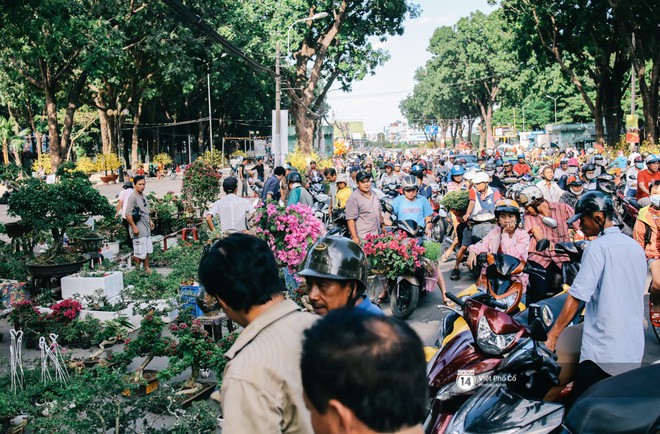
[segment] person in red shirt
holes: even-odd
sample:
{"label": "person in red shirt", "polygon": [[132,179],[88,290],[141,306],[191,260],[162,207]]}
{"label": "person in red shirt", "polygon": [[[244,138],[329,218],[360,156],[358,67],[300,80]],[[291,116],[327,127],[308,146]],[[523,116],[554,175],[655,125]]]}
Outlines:
{"label": "person in red shirt", "polygon": [[650,205],[649,189],[652,182],[660,179],[660,155],[654,154],[650,154],[646,159],[646,164],[647,168],[639,172],[637,181],[638,185],[637,191],[635,197],[640,208]]}
{"label": "person in red shirt", "polygon": [[532,171],[531,167],[525,160],[525,156],[521,154],[519,155],[518,156],[518,162],[514,167],[513,169],[518,175],[522,176],[527,174],[531,172]]}

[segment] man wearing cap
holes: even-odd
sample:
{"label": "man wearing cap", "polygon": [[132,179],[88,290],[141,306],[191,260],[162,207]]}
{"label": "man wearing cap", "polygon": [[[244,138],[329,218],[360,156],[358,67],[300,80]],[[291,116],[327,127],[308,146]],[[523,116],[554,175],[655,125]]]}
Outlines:
{"label": "man wearing cap", "polygon": [[559,163],[559,167],[556,168],[554,172],[553,179],[557,181],[561,180],[562,177],[567,176],[571,174],[569,170],[568,163],[568,159],[566,158],[562,158]]}
{"label": "man wearing cap", "polygon": [[366,172],[362,171],[357,173],[356,180],[358,187],[351,195],[348,200],[346,206],[346,216],[348,228],[352,239],[355,243],[360,243],[364,238],[368,234],[378,235],[384,226],[381,210],[381,205],[377,195],[372,189],[372,181],[370,175]]}
{"label": "man wearing cap", "polygon": [[518,155],[518,162],[513,168],[513,169],[518,175],[522,176],[527,174],[531,172],[532,171],[531,166],[525,161],[525,157],[523,154],[519,154],[521,155]]}
{"label": "man wearing cap", "polygon": [[346,307],[352,307],[378,315],[383,315],[382,311],[368,299],[365,293],[369,266],[367,258],[361,247],[356,243],[344,237],[334,236],[326,236],[315,243],[307,253],[301,270],[297,275],[305,277],[306,283],[309,290],[309,301],[315,312],[322,316],[327,315],[329,311]]}
{"label": "man wearing cap", "polygon": [[210,230],[214,232],[215,228],[213,218],[217,216],[219,219],[222,232],[227,233],[243,232],[247,231],[246,218],[253,209],[249,199],[238,197],[235,193],[238,186],[238,180],[233,177],[229,177],[223,180],[223,186],[226,196],[217,201],[212,204],[206,214],[205,218]]}

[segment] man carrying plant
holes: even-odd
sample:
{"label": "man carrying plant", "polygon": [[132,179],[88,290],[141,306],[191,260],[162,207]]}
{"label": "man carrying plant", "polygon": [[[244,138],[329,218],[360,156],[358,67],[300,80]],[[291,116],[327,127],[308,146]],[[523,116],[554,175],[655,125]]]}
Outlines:
{"label": "man carrying plant", "polygon": [[151,273],[149,262],[149,254],[153,253],[153,246],[151,238],[151,231],[154,227],[154,223],[151,219],[147,201],[143,193],[145,189],[146,185],[145,177],[137,175],[134,179],[134,193],[128,198],[127,207],[126,218],[131,228],[131,233],[133,248],[133,259],[137,266],[142,264],[146,273]]}
{"label": "man carrying plant", "polygon": [[221,397],[224,418],[223,433],[313,433],[310,417],[303,400],[302,385],[299,365],[303,332],[316,321],[315,315],[301,311],[294,301],[285,299],[277,265],[272,251],[266,242],[247,234],[233,234],[215,243],[201,259],[198,272],[200,280],[209,295],[214,296],[229,318],[245,328],[225,355],[227,362],[222,378]]}
{"label": "man carrying plant", "polygon": [[233,177],[228,177],[223,182],[223,186],[226,196],[219,200],[213,203],[207,212],[205,218],[210,230],[214,232],[213,216],[219,217],[222,232],[227,233],[231,233],[247,231],[246,221],[246,217],[253,209],[252,205],[249,199],[241,198],[235,194],[237,189],[238,183],[237,179]]}
{"label": "man carrying plant", "polygon": [[372,189],[372,181],[370,176],[367,172],[361,171],[356,175],[356,180],[358,188],[351,194],[346,204],[346,216],[348,228],[353,241],[359,244],[367,234],[378,235],[384,227],[380,201],[376,193]]}

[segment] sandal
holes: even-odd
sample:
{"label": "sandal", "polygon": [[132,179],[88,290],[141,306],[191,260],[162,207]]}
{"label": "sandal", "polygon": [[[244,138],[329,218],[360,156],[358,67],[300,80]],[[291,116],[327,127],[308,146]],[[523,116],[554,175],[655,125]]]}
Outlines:
{"label": "sandal", "polygon": [[452,281],[456,281],[460,279],[460,271],[457,269],[453,269],[451,273],[450,278]]}

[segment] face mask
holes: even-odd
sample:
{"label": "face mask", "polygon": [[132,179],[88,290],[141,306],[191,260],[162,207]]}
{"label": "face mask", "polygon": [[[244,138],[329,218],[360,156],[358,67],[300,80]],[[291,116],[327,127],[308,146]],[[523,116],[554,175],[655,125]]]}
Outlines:
{"label": "face mask", "polygon": [[492,177],[493,176],[495,172],[491,170],[485,172],[487,173],[487,174]]}
{"label": "face mask", "polygon": [[585,174],[585,178],[589,180],[592,180],[596,178],[595,174]]}
{"label": "face mask", "polygon": [[570,191],[576,196],[580,196],[583,193],[584,189],[583,187],[578,188],[580,189],[575,189],[572,187],[570,187]]}
{"label": "face mask", "polygon": [[644,164],[642,163],[636,163],[635,165],[637,169],[642,170],[644,168]]}
{"label": "face mask", "polygon": [[578,168],[576,167],[568,167],[567,173],[568,172],[570,174],[576,174],[578,172]]}
{"label": "face mask", "polygon": [[652,206],[656,208],[660,208],[660,195],[651,195],[650,198]]}

